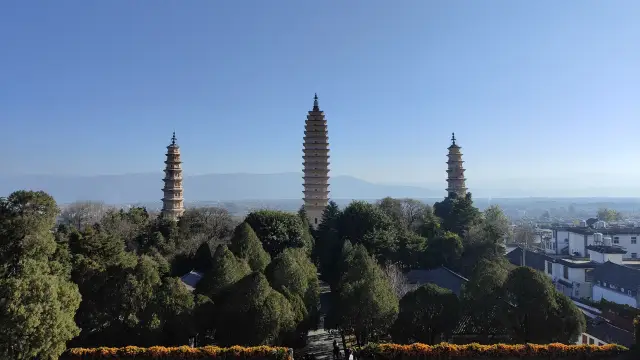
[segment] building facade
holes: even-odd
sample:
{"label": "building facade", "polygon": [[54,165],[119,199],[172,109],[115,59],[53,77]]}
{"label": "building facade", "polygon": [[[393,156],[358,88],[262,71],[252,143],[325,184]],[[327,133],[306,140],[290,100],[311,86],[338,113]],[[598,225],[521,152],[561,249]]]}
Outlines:
{"label": "building facade", "polygon": [[448,197],[463,197],[467,194],[466,181],[464,174],[465,170],[463,166],[464,161],[462,159],[461,147],[456,144],[455,134],[452,132],[451,144],[448,148],[447,175],[447,190]]}
{"label": "building facade", "polygon": [[314,102],[313,109],[309,111],[306,119],[303,143],[303,180],[304,208],[310,225],[316,228],[322,219],[322,214],[329,201],[329,146],[327,122],[324,115],[324,112],[319,109],[317,93],[314,97]]}
{"label": "building facade", "polygon": [[165,218],[176,220],[184,213],[184,200],[183,196],[182,173],[180,149],[176,141],[175,131],[171,139],[171,144],[167,148],[164,173],[165,172],[163,192],[161,215]]}
{"label": "building facade", "polygon": [[559,228],[553,229],[553,235],[546,245],[548,253],[573,255],[588,257],[587,246],[596,244],[600,241],[599,237],[606,236],[611,238],[611,244],[625,249],[626,253],[623,258],[627,260],[640,259],[640,228],[636,227],[622,228],[603,228],[595,229],[588,227],[574,227],[570,228]]}

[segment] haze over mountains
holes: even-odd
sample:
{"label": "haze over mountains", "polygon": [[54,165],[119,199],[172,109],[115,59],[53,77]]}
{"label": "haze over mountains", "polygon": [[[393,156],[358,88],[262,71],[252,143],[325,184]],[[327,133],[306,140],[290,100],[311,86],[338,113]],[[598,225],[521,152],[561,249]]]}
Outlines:
{"label": "haze over mountains", "polygon": [[[162,173],[142,173],[138,174],[83,176],[32,175],[0,176],[0,196],[4,196],[16,190],[22,189],[43,190],[49,193],[60,203],[67,203],[80,200],[98,200],[113,204],[148,202],[157,202],[162,196]],[[302,173],[289,173],[265,174],[212,174],[184,176],[185,201],[214,201],[302,199]],[[386,196],[424,198],[444,196],[444,184],[440,185],[441,189],[429,189],[417,186],[375,184],[349,176],[336,176],[331,178],[331,197],[339,199],[378,199]]]}
{"label": "haze over mountains", "polygon": [[[140,173],[134,174],[86,176],[35,175],[0,175],[0,196],[6,196],[12,192],[20,189],[43,190],[51,194],[61,204],[82,200],[104,201],[109,204],[160,203],[163,173]],[[264,174],[235,173],[231,174],[210,174],[185,176],[184,184],[186,202],[222,201],[229,202],[247,200],[300,200],[302,196],[302,173],[290,172],[286,173]],[[549,180],[549,184],[531,179],[522,181],[502,179],[493,181],[489,184],[478,184],[470,182],[469,187],[475,199],[497,197],[507,198],[534,197],[630,197],[639,195],[638,187],[628,186],[611,186],[607,187],[585,186],[572,186],[570,181]],[[445,187],[444,176],[441,182],[418,184],[380,184],[370,182],[349,176],[333,176],[330,181],[331,199],[378,199],[388,196],[401,198],[408,197],[419,199],[432,198],[439,199],[445,196]]]}

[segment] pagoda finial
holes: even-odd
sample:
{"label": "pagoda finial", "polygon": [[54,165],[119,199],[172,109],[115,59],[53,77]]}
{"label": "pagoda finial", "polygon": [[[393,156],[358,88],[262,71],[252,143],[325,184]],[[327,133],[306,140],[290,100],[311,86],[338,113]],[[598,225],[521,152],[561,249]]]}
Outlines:
{"label": "pagoda finial", "polygon": [[174,145],[176,144],[176,139],[177,141],[176,137],[175,132],[174,130],[173,133],[171,140],[172,141],[171,144]]}
{"label": "pagoda finial", "polygon": [[318,111],[319,110],[318,99],[317,93],[315,93],[314,96],[314,104],[313,109],[314,111]]}
{"label": "pagoda finial", "polygon": [[452,132],[452,136],[451,141],[452,141],[452,145],[456,145],[455,133]]}

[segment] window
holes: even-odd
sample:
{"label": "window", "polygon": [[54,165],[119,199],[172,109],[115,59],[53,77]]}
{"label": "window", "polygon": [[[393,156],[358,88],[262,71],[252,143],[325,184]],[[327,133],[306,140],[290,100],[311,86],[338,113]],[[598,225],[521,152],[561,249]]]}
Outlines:
{"label": "window", "polygon": [[316,218],[314,218],[314,223],[317,224],[318,224],[318,219]]}
{"label": "window", "polygon": [[632,291],[630,290],[629,289],[627,293],[629,293],[627,294],[631,296],[632,295]]}
{"label": "window", "polygon": [[635,258],[633,259],[637,258],[637,253],[631,253],[631,258]]}
{"label": "window", "polygon": [[593,338],[589,338],[589,344],[591,344],[589,345],[594,344],[595,340]]}
{"label": "window", "polygon": [[563,277],[566,279],[568,279],[568,268],[567,266],[563,266]]}
{"label": "window", "polygon": [[637,242],[637,237],[631,237],[631,244],[636,244]]}
{"label": "window", "polygon": [[547,270],[548,274],[552,275],[552,263],[548,261],[547,262]]}
{"label": "window", "polygon": [[614,237],[613,239],[613,243],[615,244],[619,244],[619,237]]}
{"label": "window", "polygon": [[588,340],[587,336],[584,334],[582,334],[582,344],[586,344]]}

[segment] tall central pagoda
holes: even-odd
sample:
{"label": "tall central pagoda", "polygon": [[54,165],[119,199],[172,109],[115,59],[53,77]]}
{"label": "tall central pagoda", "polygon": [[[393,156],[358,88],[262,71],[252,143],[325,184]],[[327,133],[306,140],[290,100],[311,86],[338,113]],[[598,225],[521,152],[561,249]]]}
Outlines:
{"label": "tall central pagoda", "polygon": [[465,182],[466,180],[464,176],[465,169],[463,167],[462,154],[460,150],[462,148],[456,144],[455,134],[452,132],[451,144],[448,148],[447,175],[448,173],[447,182],[448,186],[446,190],[449,198],[466,196],[467,190]]}
{"label": "tall central pagoda", "polygon": [[319,109],[317,93],[314,97],[313,109],[308,112],[303,141],[303,163],[304,209],[307,215],[309,223],[315,228],[322,221],[322,214],[329,201],[329,148],[327,122],[324,116],[324,112]]}
{"label": "tall central pagoda", "polygon": [[163,196],[162,201],[163,205],[161,213],[162,217],[174,220],[177,220],[184,212],[184,205],[182,179],[182,173],[180,153],[180,149],[176,142],[175,131],[171,139],[171,144],[167,146],[165,174],[164,181]]}

